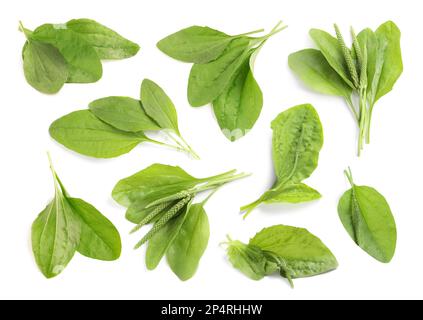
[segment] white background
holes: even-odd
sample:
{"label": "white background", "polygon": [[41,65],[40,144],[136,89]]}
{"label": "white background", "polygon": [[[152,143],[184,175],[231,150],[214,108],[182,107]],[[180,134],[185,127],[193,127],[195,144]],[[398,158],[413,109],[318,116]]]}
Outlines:
{"label": "white background", "polygon": [[[0,64],[1,112],[0,221],[0,298],[163,299],[256,299],[421,298],[423,226],[422,195],[422,127],[423,107],[421,103],[423,59],[419,1],[367,1],[342,2],[338,0],[300,1],[217,1],[101,1],[97,0],[49,1],[3,1],[0,13],[2,44]],[[192,280],[182,283],[174,276],[164,261],[156,271],[148,272],[144,265],[144,249],[136,252],[131,249],[140,236],[128,236],[131,224],[124,219],[125,209],[114,203],[110,195],[115,182],[156,162],[182,166],[195,176],[203,177],[236,168],[254,175],[250,178],[228,185],[214,196],[207,206],[211,224],[211,238],[197,274]],[[366,27],[376,28],[387,20],[393,20],[401,27],[405,72],[393,91],[379,102],[374,113],[372,142],[360,160],[356,158],[356,127],[348,109],[340,99],[315,94],[304,88],[287,67],[287,56],[292,52],[313,46],[307,32],[311,28],[331,29],[336,21],[346,33],[352,23],[358,31]],[[206,25],[234,35],[260,28],[271,29],[282,18],[290,28],[271,39],[258,56],[255,73],[265,98],[262,115],[249,135],[233,144],[221,134],[210,108],[190,108],[186,98],[186,88],[190,65],[175,61],[161,53],[155,46],[158,40],[182,28],[192,25]],[[142,78],[151,78],[165,89],[177,106],[182,133],[202,157],[202,161],[193,161],[183,154],[150,145],[142,145],[127,155],[111,160],[90,159],[68,151],[50,139],[47,128],[53,120],[74,110],[85,109],[91,100],[110,95],[138,96]],[[47,22],[58,23],[82,17],[95,19],[141,45],[141,52],[133,59],[104,63],[104,77],[99,83],[87,85],[68,85],[56,96],[42,95],[28,85],[23,77],[21,55],[24,38],[18,31],[18,21],[22,20],[29,30]],[[30,226],[54,194],[46,154],[47,149],[51,151],[57,170],[70,193],[93,204],[115,224],[122,234],[123,250],[121,259],[111,263],[92,260],[76,255],[63,274],[52,280],[45,280],[36,267],[30,247]],[[261,207],[244,223],[237,208],[254,200],[273,183],[270,121],[290,106],[311,102],[319,112],[324,127],[325,141],[318,168],[307,182],[325,196],[319,201],[305,205]],[[335,254],[340,264],[339,269],[329,274],[295,281],[296,289],[292,291],[285,280],[275,276],[256,282],[250,280],[229,265],[219,244],[227,235],[246,241],[262,228],[276,224],[285,224],[306,228],[321,238]],[[390,264],[384,265],[374,260],[354,245],[339,221],[336,210],[338,199],[348,186],[342,170],[351,165],[357,183],[376,187],[389,201],[398,226],[398,242],[396,255]]]}

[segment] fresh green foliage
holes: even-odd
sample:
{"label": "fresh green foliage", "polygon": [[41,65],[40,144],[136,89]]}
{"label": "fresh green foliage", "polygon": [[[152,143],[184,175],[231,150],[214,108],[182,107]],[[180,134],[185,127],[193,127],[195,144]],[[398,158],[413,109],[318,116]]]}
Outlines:
{"label": "fresh green foliage", "polygon": [[87,19],[75,19],[66,23],[66,27],[79,35],[96,50],[98,57],[103,60],[109,60],[124,59],[132,57],[136,55],[140,48],[137,44],[123,37],[114,31],[104,26],[93,20]]}
{"label": "fresh green foliage", "polygon": [[[180,168],[161,164],[155,164],[133,175],[118,182],[113,191],[112,195],[116,202],[128,208],[126,218],[136,225],[131,233],[137,232],[147,225],[152,225],[152,227],[134,248],[137,249],[147,243],[146,262],[148,270],[154,270],[165,255],[172,270],[183,282],[193,277],[198,267],[200,260],[206,249],[210,233],[208,218],[204,207],[211,196],[218,188],[227,183],[248,176],[244,174],[237,174],[235,170],[219,175],[201,179],[193,177]],[[203,202],[195,204],[193,202],[197,194],[210,190],[214,190]]]}
{"label": "fresh green foliage", "polygon": [[88,203],[80,199],[70,197],[56,173],[51,164],[55,188],[55,196],[48,206],[43,210],[35,221],[32,226],[32,247],[36,262],[44,276],[48,278],[52,278],[60,274],[65,268],[73,257],[76,252],[90,258],[107,261],[112,261],[118,259],[121,253],[121,240],[118,232],[111,222],[104,217],[98,210]]}
{"label": "fresh green foliage", "polygon": [[[53,122],[50,127],[50,134],[55,140],[71,150],[87,156],[98,158],[111,158],[120,156],[129,152],[141,143],[147,142],[169,147],[189,154],[198,160],[198,156],[182,137],[178,128],[176,109],[170,99],[159,86],[150,80],[143,80],[141,100],[124,97],[107,97],[91,102],[88,110],[83,110],[70,113]],[[166,137],[171,139],[176,144],[169,144],[148,138],[145,132],[149,131],[161,131]]]}
{"label": "fresh green foliage", "polygon": [[23,49],[24,71],[28,83],[40,92],[51,94],[58,93],[65,83],[90,83],[98,81],[103,75],[101,59],[124,59],[136,55],[139,50],[138,45],[124,38],[112,30],[92,20],[84,19],[70,21],[64,24],[44,24],[32,31],[28,30],[21,24],[20,29],[25,35],[27,40]]}
{"label": "fresh green foliage", "polygon": [[293,288],[292,279],[308,277],[325,273],[333,270],[337,268],[338,264],[336,259],[329,249],[323,244],[321,240],[309,232],[305,229],[298,228],[281,225],[265,228],[260,232],[246,244],[230,239],[227,243],[227,252],[229,260],[235,268],[239,270],[253,280],[259,280],[266,276],[279,272],[281,276],[287,279]]}
{"label": "fresh green foliage", "polygon": [[256,207],[263,203],[267,204],[276,203],[301,203],[318,199],[322,196],[315,190],[300,182],[311,176],[318,164],[319,153],[323,145],[323,132],[321,123],[318,114],[312,105],[306,104],[294,107],[282,113],[272,122],[273,136],[273,158],[276,181],[271,190],[267,191],[256,201],[240,209],[247,212],[245,217],[249,215]]}
{"label": "fresh green foliage", "polygon": [[206,27],[195,26],[184,29],[169,36],[158,42],[157,47],[167,55],[184,62],[194,63],[190,74],[188,86],[188,100],[193,107],[199,107],[211,103],[220,127],[222,131],[229,140],[234,141],[242,137],[253,127],[259,116],[263,105],[263,97],[262,92],[253,75],[253,65],[257,54],[267,40],[272,36],[286,28],[279,23],[269,34],[261,37],[254,37],[250,35],[264,31],[260,30],[238,35],[231,36],[219,31]]}
{"label": "fresh green foliage", "polygon": [[310,88],[321,93],[343,97],[354,116],[359,127],[358,150],[359,156],[364,148],[364,142],[370,144],[370,132],[373,109],[377,101],[392,90],[403,71],[402,57],[400,44],[401,32],[393,22],[389,21],[380,26],[375,32],[370,29],[365,29],[357,35],[351,28],[353,43],[351,49],[347,46],[339,28],[335,25],[336,38],[324,31],[312,29],[310,35],[320,50],[308,49],[291,54],[289,58],[289,66],[298,77]]}
{"label": "fresh green foliage", "polygon": [[389,205],[384,197],[377,191],[373,188],[365,186],[356,186],[353,180],[351,170],[345,172],[352,188],[345,193],[340,200],[338,207],[338,212],[342,223],[354,242],[370,255],[379,261],[385,263],[389,263],[392,259],[395,252],[397,237],[396,224]]}

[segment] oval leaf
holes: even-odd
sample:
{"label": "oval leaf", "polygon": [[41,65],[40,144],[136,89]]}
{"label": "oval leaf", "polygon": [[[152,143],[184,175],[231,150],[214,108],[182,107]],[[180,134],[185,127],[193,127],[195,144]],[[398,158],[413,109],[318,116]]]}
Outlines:
{"label": "oval leaf", "polygon": [[140,48],[137,44],[123,37],[114,31],[93,20],[87,19],[75,19],[66,23],[67,28],[77,33],[90,45],[94,48],[97,54],[100,59],[125,59],[136,55]]}
{"label": "oval leaf", "polygon": [[94,115],[103,121],[117,129],[128,132],[153,131],[160,130],[160,128],[155,121],[148,116],[143,109],[140,101],[127,97],[117,97],[108,97],[96,100],[90,103],[89,108]]}
{"label": "oval leaf", "polygon": [[291,69],[307,86],[316,91],[325,94],[345,97],[350,98],[352,94],[352,90],[328,63],[327,61],[320,51],[313,49],[307,49],[294,53],[289,56],[289,65]]}
{"label": "oval leaf", "polygon": [[263,95],[261,90],[255,79],[252,71],[249,57],[240,68],[237,74],[231,83],[217,99],[213,103],[214,112],[222,131],[229,140],[234,141],[246,135],[252,128],[260,115],[263,104]]}
{"label": "oval leaf", "polygon": [[291,278],[298,278],[312,276],[328,272],[337,268],[338,264],[336,259],[332,253],[323,243],[320,239],[304,229],[281,225],[277,225],[263,230],[250,240],[250,245],[256,246],[265,251],[270,252],[279,258],[286,264],[285,268]]}
{"label": "oval leaf", "polygon": [[196,204],[190,207],[186,217],[176,236],[169,247],[166,254],[167,260],[172,270],[183,282],[193,277],[199,265],[202,256],[206,250],[210,234],[210,228],[208,218],[202,204]]}
{"label": "oval leaf", "polygon": [[202,180],[194,178],[179,167],[170,166],[159,164],[155,164],[127,178],[120,180],[115,187],[112,194],[115,201],[124,206],[130,206],[132,203],[147,200],[146,204],[153,201],[179,192],[193,187],[202,181]]}
{"label": "oval leaf", "polygon": [[113,158],[129,152],[140,143],[149,140],[143,133],[130,133],[118,130],[100,120],[89,110],[81,110],[69,114],[59,119],[52,123],[49,130],[51,137],[61,144],[70,149],[84,155],[99,158]]}
{"label": "oval leaf", "polygon": [[397,236],[395,221],[390,208],[386,200],[379,192],[372,188],[364,186],[355,186],[345,193],[340,200],[338,207],[339,216],[345,228],[353,240],[365,251],[380,262],[387,263],[391,261],[395,252]]}
{"label": "oval leaf", "polygon": [[316,168],[318,164],[319,153],[323,145],[323,131],[319,116],[312,105],[306,104],[294,107],[282,113],[272,122],[273,136],[273,159],[276,175],[280,184],[284,184],[288,182],[297,183],[302,181],[310,176]]}
{"label": "oval leaf", "polygon": [[41,92],[49,94],[53,94],[59,92],[68,78],[68,70],[66,61],[57,49],[51,45],[30,40],[26,44],[23,52],[24,66],[24,72],[26,80],[32,87]]}
{"label": "oval leaf", "polygon": [[375,102],[392,90],[396,82],[403,72],[403,66],[401,48],[400,41],[401,37],[401,33],[398,27],[392,21],[388,21],[377,29],[375,33],[378,39],[387,43],[387,45],[384,54],[384,66],[380,78],[378,88],[376,95]]}
{"label": "oval leaf", "polygon": [[233,38],[226,34],[208,27],[193,26],[179,31],[163,39],[157,43],[157,47],[163,52],[173,58],[185,62],[203,64],[217,59],[223,52]]}
{"label": "oval leaf", "polygon": [[59,25],[45,24],[36,29],[31,36],[32,39],[49,44],[57,48],[68,64],[69,76],[67,80],[68,83],[89,83],[98,81],[102,75],[102,67],[101,62],[94,48],[89,44],[79,35],[71,30],[67,29],[65,25]]}
{"label": "oval leaf", "polygon": [[87,257],[99,260],[108,261],[113,261],[118,259],[121,254],[121,239],[119,233],[113,224],[94,207],[90,204],[80,199],[68,198],[67,199],[74,213],[79,217],[81,228],[81,234],[79,244],[77,248],[78,252]]}

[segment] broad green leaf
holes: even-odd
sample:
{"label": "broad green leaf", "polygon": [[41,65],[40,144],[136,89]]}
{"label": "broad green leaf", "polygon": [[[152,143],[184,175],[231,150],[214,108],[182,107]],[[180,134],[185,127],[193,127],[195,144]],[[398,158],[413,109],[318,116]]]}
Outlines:
{"label": "broad green leaf", "polygon": [[113,158],[128,153],[140,143],[150,140],[142,133],[131,133],[118,130],[100,120],[89,110],[81,110],[69,114],[59,119],[52,123],[49,130],[51,137],[61,144],[70,149],[84,155],[99,158]]}
{"label": "broad green leaf", "polygon": [[116,260],[120,257],[121,251],[121,238],[115,226],[94,207],[88,203],[80,199],[68,198],[67,199],[75,215],[77,215],[80,221],[81,229],[81,234],[79,244],[77,248],[78,252],[87,257],[99,260],[110,261]]}
{"label": "broad green leaf", "polygon": [[190,207],[187,213],[187,215],[175,238],[169,247],[166,254],[167,260],[172,270],[183,282],[193,277],[199,265],[201,258],[207,247],[210,234],[210,228],[208,218],[202,204],[195,204]]}
{"label": "broad green leaf", "polygon": [[246,211],[245,218],[257,207],[263,203],[301,203],[319,199],[321,196],[317,191],[301,183],[311,175],[317,167],[318,163],[319,153],[323,145],[323,129],[318,114],[312,105],[307,104],[294,107],[282,113],[272,122],[273,136],[273,141],[272,145],[273,153],[273,160],[276,177],[276,182],[271,190],[267,191],[257,200],[241,208],[241,211]]}
{"label": "broad green leaf", "polygon": [[46,278],[52,278],[60,274],[66,267],[74,255],[79,243],[81,231],[81,227],[78,219],[73,212],[72,208],[60,189],[56,176],[55,177],[55,196],[51,203],[40,214],[32,226],[32,247],[35,259],[38,266]]}
{"label": "broad green leaf", "polygon": [[242,137],[250,131],[260,115],[263,103],[263,95],[261,90],[254,77],[250,61],[251,55],[245,61],[230,84],[224,91],[213,103],[214,112],[222,131],[229,140],[234,141]]}
{"label": "broad green leaf", "polygon": [[128,132],[153,131],[160,130],[160,128],[155,121],[150,118],[145,112],[139,100],[126,97],[118,97],[114,96],[112,97],[108,97],[96,100],[90,103],[89,107],[92,113],[101,120],[114,127],[117,129]]}
{"label": "broad green leaf", "polygon": [[162,259],[165,255],[168,249],[171,245],[177,235],[183,224],[186,218],[187,214],[187,209],[185,209],[179,216],[175,218],[170,221],[151,238],[148,244],[146,255],[146,265],[148,270],[152,270],[156,269]]}
{"label": "broad green leaf", "polygon": [[341,77],[350,88],[355,88],[352,82],[344,56],[344,55],[340,46],[337,39],[325,31],[316,29],[310,30],[310,35],[313,40],[326,59],[329,64]]}
{"label": "broad green leaf", "polygon": [[248,38],[240,38],[232,41],[219,58],[206,64],[197,64],[193,66],[189,77],[188,90],[188,99],[192,107],[199,107],[212,102],[221,95],[231,82],[235,76],[237,72],[244,62],[247,55],[251,40]]}
{"label": "broad green leaf", "polygon": [[397,234],[395,221],[389,206],[386,200],[379,192],[372,188],[364,186],[358,186],[354,185],[353,188],[346,192],[340,200],[338,207],[339,216],[345,228],[353,240],[365,251],[380,262],[387,263],[391,261],[394,255],[396,246]]}
{"label": "broad green leaf", "polygon": [[127,178],[120,180],[115,187],[112,194],[115,201],[124,206],[128,207],[133,203],[142,201],[146,201],[146,204],[160,198],[174,194],[191,188],[203,181],[193,177],[179,167],[170,166],[159,164],[155,164]]}
{"label": "broad green leaf", "polygon": [[257,281],[263,279],[267,275],[272,274],[278,270],[278,267],[275,263],[268,260],[266,254],[259,248],[255,246],[251,245],[247,245],[239,241],[230,241],[228,244],[227,253],[229,260],[233,266],[235,268],[251,279]]}
{"label": "broad green leaf", "polygon": [[328,272],[337,268],[338,264],[336,259],[329,249],[323,244],[321,240],[309,232],[305,229],[298,228],[281,225],[277,225],[263,230],[250,240],[249,244],[258,247],[262,250],[273,254],[283,262],[285,271],[289,277],[294,278],[308,277]]}
{"label": "broad green leaf", "polygon": [[57,93],[61,89],[68,78],[68,71],[67,64],[63,57],[57,49],[51,45],[31,40],[26,42],[23,52],[24,66],[24,73],[27,81],[32,87],[41,92],[49,94]]}
{"label": "broad green leaf", "polygon": [[321,194],[317,191],[310,187],[304,184],[298,183],[300,184],[293,184],[283,185],[267,192],[263,195],[261,199],[263,203],[271,204],[274,203],[292,203],[294,204],[307,202],[316,200],[321,198]]}
{"label": "broad green leaf", "polygon": [[377,38],[387,43],[386,49],[384,53],[384,66],[380,78],[377,92],[375,102],[392,90],[396,82],[403,72],[403,66],[401,48],[400,41],[401,37],[401,33],[397,26],[392,21],[388,21],[377,29],[375,33]]}
{"label": "broad green leaf", "polygon": [[318,115],[313,106],[309,104],[294,107],[282,113],[272,122],[273,136],[273,159],[276,175],[279,183],[284,184],[288,182],[293,183],[298,183],[309,177],[317,167],[318,163],[319,153],[323,145],[323,129]]}
{"label": "broad green leaf", "polygon": [[137,44],[123,37],[114,31],[93,20],[87,19],[75,19],[66,23],[67,28],[77,33],[90,45],[94,48],[97,54],[100,59],[125,59],[136,55],[140,48]]}
{"label": "broad green leaf", "polygon": [[289,57],[289,65],[291,69],[307,86],[316,91],[325,94],[345,97],[350,98],[352,94],[352,90],[338,74],[329,64],[321,52],[314,49],[307,49],[291,54]]}
{"label": "broad green leaf", "polygon": [[164,53],[173,58],[181,61],[200,64],[207,63],[216,59],[220,56],[232,40],[232,37],[222,32],[207,27],[193,26],[179,31],[163,39],[157,43],[157,47]]}
{"label": "broad green leaf", "polygon": [[[151,203],[145,199],[131,203],[126,212],[125,216],[127,220],[135,224],[139,224],[142,221],[148,216],[152,213],[156,211],[156,206],[149,207],[147,206]],[[154,223],[160,219],[163,215],[166,212],[164,212],[159,214],[154,218],[152,219],[150,223]],[[168,205],[172,208],[178,202],[173,202]]]}
{"label": "broad green leaf", "polygon": [[68,83],[89,83],[98,81],[102,75],[102,67],[101,62],[94,48],[79,35],[71,30],[67,29],[65,25],[44,24],[36,29],[31,36],[31,39],[49,44],[57,48],[68,64],[69,76],[67,80]]}

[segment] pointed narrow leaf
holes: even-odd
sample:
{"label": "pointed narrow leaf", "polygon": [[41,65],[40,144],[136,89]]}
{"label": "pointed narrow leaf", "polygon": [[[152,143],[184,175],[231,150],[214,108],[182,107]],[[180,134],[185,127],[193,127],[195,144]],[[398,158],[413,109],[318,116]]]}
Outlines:
{"label": "pointed narrow leaf", "polygon": [[99,158],[111,158],[119,156],[129,152],[140,143],[149,140],[143,133],[131,133],[118,130],[100,120],[89,110],[81,110],[69,114],[53,122],[50,127],[50,134],[52,138],[66,147],[74,151],[84,155]]}
{"label": "pointed narrow leaf", "polygon": [[352,83],[347,64],[344,57],[342,50],[339,44],[337,39],[325,31],[316,29],[310,30],[310,35],[313,40],[326,59],[329,64],[339,75],[351,88],[355,88],[353,83]]}
{"label": "pointed narrow leaf", "polygon": [[321,194],[317,191],[310,187],[304,184],[290,184],[286,185],[282,185],[281,187],[273,189],[265,193],[261,198],[262,202],[269,204],[274,203],[292,203],[294,204],[307,202],[316,200],[321,198]]}
{"label": "pointed narrow leaf", "polygon": [[170,221],[151,238],[148,244],[146,255],[146,265],[148,270],[152,270],[156,269],[162,259],[165,255],[168,249],[171,245],[175,238],[179,232],[186,218],[187,210],[186,208],[182,210],[184,210],[178,217],[174,218]]}
{"label": "pointed narrow leaf", "polygon": [[247,38],[240,38],[232,41],[219,58],[207,64],[197,64],[192,67],[189,79],[188,88],[188,99],[192,107],[199,107],[210,103],[220,96],[233,79],[248,54],[248,49],[251,41]]}
{"label": "pointed narrow leaf", "polygon": [[217,30],[212,29],[208,27],[193,26],[179,31],[163,39],[157,43],[157,47],[163,52],[169,56],[180,61],[200,64],[207,63],[216,59],[220,56],[229,44],[233,37]]}
{"label": "pointed narrow leaf", "polygon": [[93,20],[87,19],[75,19],[66,23],[67,28],[77,33],[90,45],[96,50],[97,54],[100,59],[125,59],[136,55],[140,48],[137,44],[123,37],[114,31]]}
{"label": "pointed narrow leaf", "polygon": [[128,132],[153,131],[160,130],[160,128],[155,121],[150,118],[145,112],[139,100],[126,97],[117,97],[108,97],[96,100],[90,103],[89,107],[92,113],[101,120],[114,127],[117,129]]}
{"label": "pointed narrow leaf", "polygon": [[32,247],[36,262],[41,271],[46,278],[52,278],[60,274],[66,267],[74,255],[79,242],[81,230],[78,221],[73,212],[71,207],[66,199],[60,192],[56,191],[55,198],[39,216],[32,225]]}
{"label": "pointed narrow leaf", "polygon": [[115,187],[112,194],[115,201],[124,206],[128,206],[135,202],[144,201],[148,203],[161,198],[192,188],[202,181],[202,180],[193,177],[179,167],[170,166],[159,164],[155,164],[127,178],[120,180]]}
{"label": "pointed narrow leaf", "polygon": [[176,109],[173,103],[163,89],[151,80],[146,79],[142,81],[141,90],[141,101],[144,109],[147,114],[163,129],[168,129],[173,131],[179,135],[178,121]]}

